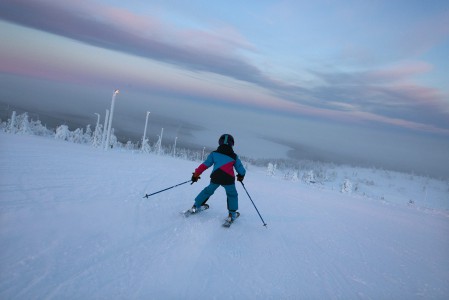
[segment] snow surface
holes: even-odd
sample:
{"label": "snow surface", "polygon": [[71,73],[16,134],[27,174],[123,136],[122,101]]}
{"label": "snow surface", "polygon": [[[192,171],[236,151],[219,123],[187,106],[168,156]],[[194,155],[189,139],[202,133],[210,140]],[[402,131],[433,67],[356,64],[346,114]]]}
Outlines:
{"label": "snow surface", "polygon": [[[227,214],[224,189],[219,189],[209,202],[211,209],[185,219],[178,212],[190,207],[195,196],[208,182],[206,172],[198,183],[183,185],[145,199],[143,195],[188,180],[198,163],[162,156],[138,154],[127,151],[103,151],[89,147],[37,136],[11,135],[1,133],[0,141],[0,299],[449,299],[449,190],[443,181],[435,190],[428,188],[430,178],[424,183],[415,179],[410,186],[401,185],[401,192],[391,195],[392,187],[400,184],[407,177],[386,178],[384,171],[370,171],[370,179],[361,169],[360,182],[369,182],[359,189],[370,188],[362,193],[342,193],[340,187],[330,188],[286,180],[278,176],[268,176],[265,169],[249,165],[245,185],[269,227],[265,228],[242,187],[238,185],[241,217],[228,230],[220,225]],[[410,202],[410,191],[423,189],[426,185],[426,199]]]}

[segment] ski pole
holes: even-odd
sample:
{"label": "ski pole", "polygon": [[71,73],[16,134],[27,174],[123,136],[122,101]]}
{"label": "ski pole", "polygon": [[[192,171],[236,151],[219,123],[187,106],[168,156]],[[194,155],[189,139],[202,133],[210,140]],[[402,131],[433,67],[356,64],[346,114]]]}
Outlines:
{"label": "ski pole", "polygon": [[266,228],[267,224],[264,221],[255,204],[248,192],[245,186],[242,181],[240,181],[246,193],[251,201],[257,212],[260,218],[263,223],[263,227],[264,225]]}
{"label": "ski pole", "polygon": [[190,180],[183,182],[170,187],[164,189],[150,194],[146,194],[143,198],[147,198],[151,196],[159,193],[173,188],[187,183],[192,181],[193,180]]}

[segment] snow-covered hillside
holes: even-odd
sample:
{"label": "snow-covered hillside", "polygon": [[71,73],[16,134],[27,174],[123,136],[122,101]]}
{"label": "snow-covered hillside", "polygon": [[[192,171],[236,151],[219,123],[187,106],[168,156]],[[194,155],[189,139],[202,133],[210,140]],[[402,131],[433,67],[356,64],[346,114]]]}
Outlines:
{"label": "snow-covered hillside", "polygon": [[[221,227],[226,211],[225,192],[220,188],[210,201],[211,209],[186,219],[178,213],[192,205],[194,196],[208,183],[207,172],[200,181],[192,185],[186,184],[145,199],[143,195],[188,180],[198,163],[163,156],[132,154],[128,151],[103,151],[82,145],[36,136],[11,135],[0,133],[0,299],[449,299],[449,193],[447,183],[438,181],[435,188],[428,178],[427,183],[415,179],[410,182],[397,174],[378,171],[361,171],[350,184],[358,185],[357,192],[343,193],[340,185],[330,186],[287,180],[282,176],[268,176],[265,168],[250,166],[244,183],[269,227],[265,228],[242,187],[238,185],[241,217],[228,229]],[[416,191],[424,192],[425,197],[411,198]]]}

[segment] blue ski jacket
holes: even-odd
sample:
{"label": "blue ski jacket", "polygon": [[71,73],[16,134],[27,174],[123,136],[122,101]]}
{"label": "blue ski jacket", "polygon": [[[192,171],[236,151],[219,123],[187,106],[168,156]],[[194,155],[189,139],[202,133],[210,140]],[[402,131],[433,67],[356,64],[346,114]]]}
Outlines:
{"label": "blue ski jacket", "polygon": [[223,185],[229,185],[235,183],[235,179],[234,168],[240,176],[245,176],[246,171],[238,155],[234,153],[233,148],[228,145],[224,144],[219,146],[216,150],[210,153],[206,159],[195,171],[196,174],[200,175],[207,169],[213,165],[214,166],[210,176],[212,183]]}

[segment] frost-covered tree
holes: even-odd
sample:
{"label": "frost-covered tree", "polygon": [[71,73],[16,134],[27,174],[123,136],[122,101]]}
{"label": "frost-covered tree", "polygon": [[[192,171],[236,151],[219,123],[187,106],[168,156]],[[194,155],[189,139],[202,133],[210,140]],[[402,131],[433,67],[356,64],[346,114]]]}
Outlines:
{"label": "frost-covered tree", "polygon": [[97,148],[98,147],[100,147],[102,143],[102,135],[103,129],[101,124],[97,125],[93,134],[92,145]]}
{"label": "frost-covered tree", "polygon": [[17,132],[16,117],[16,111],[13,111],[10,119],[8,120],[7,125],[7,130],[5,130],[9,133],[15,134]]}
{"label": "frost-covered tree", "polygon": [[17,133],[22,134],[30,135],[33,134],[31,129],[27,111],[26,112],[22,114],[17,116],[16,120],[17,128]]}
{"label": "frost-covered tree", "polygon": [[111,130],[110,142],[109,140],[110,144],[109,145],[110,148],[120,148],[121,145],[120,144],[118,141],[117,137],[115,135],[115,130],[113,127]]}
{"label": "frost-covered tree", "polygon": [[148,139],[145,139],[142,146],[141,151],[143,153],[150,153],[151,151],[151,147],[149,143]]}
{"label": "frost-covered tree", "polygon": [[161,132],[161,133],[158,137],[158,139],[155,145],[154,146],[155,152],[156,150],[158,155],[159,155],[163,154],[164,150],[163,152],[162,145],[162,141],[163,133],[164,129],[162,127]]}
{"label": "frost-covered tree", "polygon": [[303,179],[305,183],[309,184],[313,183],[312,184],[316,183],[315,175],[313,170],[311,170],[309,171],[303,175]]}
{"label": "frost-covered tree", "polygon": [[291,178],[291,181],[296,182],[299,180],[298,173],[298,171],[294,171]]}
{"label": "frost-covered tree", "polygon": [[136,147],[135,146],[131,141],[128,141],[125,146],[125,149],[128,150],[132,150]]}
{"label": "frost-covered tree", "polygon": [[71,137],[71,133],[67,125],[61,125],[56,128],[55,139],[61,139],[59,140],[69,141]]}
{"label": "frost-covered tree", "polygon": [[276,172],[277,168],[277,164],[274,164],[270,162],[269,164],[268,162],[267,171],[267,175],[270,176],[274,176]]}
{"label": "frost-covered tree", "polygon": [[86,127],[86,130],[83,135],[83,139],[82,143],[85,144],[92,144],[93,137],[92,134],[91,126],[89,123]]}
{"label": "frost-covered tree", "polygon": [[77,128],[70,134],[69,141],[75,143],[82,144],[84,140],[84,134],[83,129],[79,128]]}
{"label": "frost-covered tree", "polygon": [[299,180],[298,173],[299,172],[295,170],[291,171],[293,170],[288,170],[284,175],[284,179],[286,180],[295,182]]}
{"label": "frost-covered tree", "polygon": [[353,187],[351,181],[349,179],[345,179],[341,187],[341,192],[344,193],[352,193],[352,192]]}
{"label": "frost-covered tree", "polygon": [[6,122],[2,123],[0,131],[1,130],[8,133],[17,134],[37,135],[42,136],[54,136],[54,131],[50,130],[43,126],[40,120],[35,121],[35,120],[30,119],[28,113],[26,112],[17,116],[15,110],[12,114],[10,119]]}
{"label": "frost-covered tree", "polygon": [[162,139],[160,135],[159,136],[157,141],[153,147],[157,153],[158,155],[162,154]]}
{"label": "frost-covered tree", "polygon": [[31,130],[34,135],[43,136],[53,136],[55,133],[51,130],[46,128],[46,126],[42,125],[41,121],[39,120],[35,121],[33,120],[30,121],[30,126]]}

